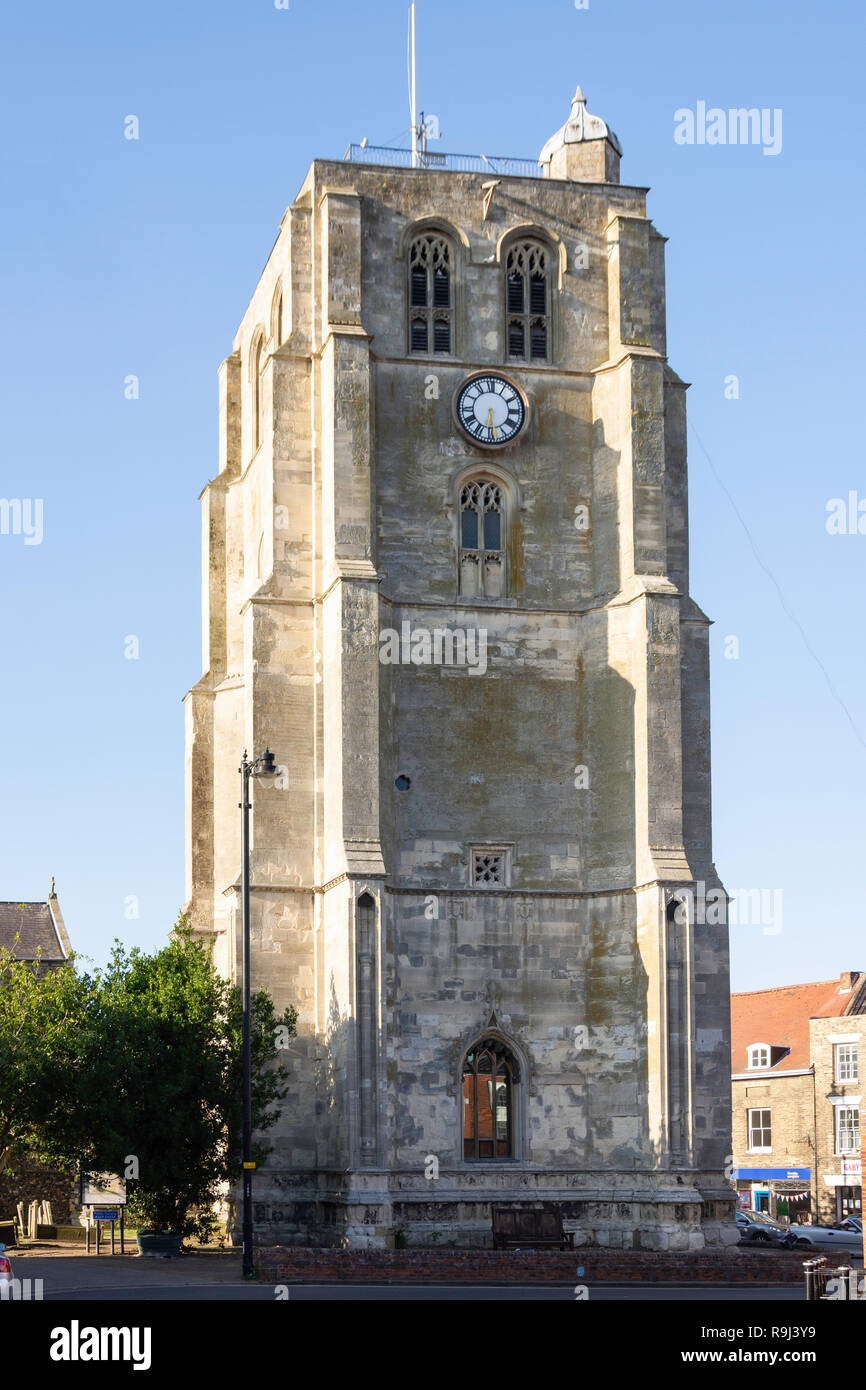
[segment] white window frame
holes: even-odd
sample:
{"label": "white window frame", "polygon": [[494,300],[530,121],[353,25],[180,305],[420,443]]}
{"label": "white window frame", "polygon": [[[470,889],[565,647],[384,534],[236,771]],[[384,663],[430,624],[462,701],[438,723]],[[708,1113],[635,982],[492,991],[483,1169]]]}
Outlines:
{"label": "white window frame", "polygon": [[[748,1153],[770,1153],[772,1149],[772,1118],[770,1106],[761,1106],[747,1109],[747,1123]],[[768,1131],[770,1138],[770,1144],[753,1144],[753,1135],[759,1131]],[[768,1116],[767,1123],[754,1126],[752,1117],[759,1114]]]}
{"label": "white window frame", "polygon": [[[834,1046],[834,1076],[837,1083],[843,1084],[854,1083],[859,1080],[858,1042],[836,1042]],[[842,1052],[849,1053],[848,1062],[851,1069],[848,1075],[842,1075]]]}
{"label": "white window frame", "polygon": [[[854,1154],[859,1156],[861,1149],[860,1124],[860,1105],[850,1102],[846,1104],[838,1104],[834,1106],[835,1154],[840,1156]],[[842,1126],[842,1114],[856,1116],[856,1124],[852,1121],[843,1128],[851,1133],[853,1142],[850,1147],[841,1148]]]}
{"label": "white window frame", "polygon": [[[756,1043],[751,1045],[747,1048],[748,1062],[748,1070],[769,1070],[771,1065],[772,1055],[771,1045],[763,1043]],[[762,1054],[766,1054],[766,1061],[761,1061],[756,1059]]]}

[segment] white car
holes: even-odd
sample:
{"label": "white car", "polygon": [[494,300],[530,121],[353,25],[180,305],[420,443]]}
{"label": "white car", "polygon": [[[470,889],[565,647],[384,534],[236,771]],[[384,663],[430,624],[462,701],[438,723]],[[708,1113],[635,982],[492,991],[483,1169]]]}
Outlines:
{"label": "white car", "polygon": [[5,1244],[0,1243],[0,1298],[5,1297],[9,1297],[9,1292],[13,1287],[13,1276],[11,1262],[6,1253],[6,1248]]}
{"label": "white car", "polygon": [[858,1256],[863,1255],[863,1242],[862,1233],[839,1226],[825,1226],[804,1224],[792,1226],[791,1230],[794,1237],[794,1247],[799,1250],[831,1251]]}

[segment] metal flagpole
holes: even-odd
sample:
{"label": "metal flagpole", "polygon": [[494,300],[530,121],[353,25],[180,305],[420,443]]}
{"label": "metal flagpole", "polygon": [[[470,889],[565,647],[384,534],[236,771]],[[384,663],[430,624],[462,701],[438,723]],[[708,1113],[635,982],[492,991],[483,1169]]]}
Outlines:
{"label": "metal flagpole", "polygon": [[410,104],[412,135],[412,167],[418,167],[418,142],[417,119],[416,90],[416,56],[415,33],[415,6],[413,2],[410,7]]}

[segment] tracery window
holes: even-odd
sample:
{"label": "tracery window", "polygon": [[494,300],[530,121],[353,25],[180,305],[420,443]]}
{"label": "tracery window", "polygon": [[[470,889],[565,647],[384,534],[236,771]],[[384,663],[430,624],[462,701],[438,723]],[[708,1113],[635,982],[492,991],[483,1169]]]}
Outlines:
{"label": "tracery window", "polygon": [[451,353],[453,337],[453,258],[451,245],[447,239],[432,231],[414,239],[409,249],[409,350],[413,353]]}
{"label": "tracery window", "polygon": [[470,1160],[510,1159],[514,1157],[514,1088],[519,1080],[519,1071],[515,1060],[505,1045],[496,1038],[488,1037],[471,1049],[464,1061],[462,1082],[463,1098],[463,1158]]}
{"label": "tracery window", "polygon": [[498,483],[481,479],[467,481],[461,489],[459,515],[459,567],[460,593],[469,596],[502,597],[505,592],[505,528],[506,520],[504,491]]}
{"label": "tracery window", "polygon": [[549,356],[550,326],[549,251],[536,241],[521,241],[510,248],[507,258],[505,283],[507,334],[507,355],[509,359],[545,361]]}
{"label": "tracery window", "polygon": [[472,887],[482,887],[509,886],[510,874],[510,855],[508,847],[487,845],[472,850]]}

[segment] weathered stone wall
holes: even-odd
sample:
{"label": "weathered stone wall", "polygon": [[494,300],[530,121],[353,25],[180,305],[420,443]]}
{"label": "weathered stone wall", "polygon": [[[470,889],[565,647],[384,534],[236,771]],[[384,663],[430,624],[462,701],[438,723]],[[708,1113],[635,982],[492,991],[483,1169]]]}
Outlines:
{"label": "weathered stone wall", "polygon": [[[665,1247],[721,1241],[730,1198],[721,1173],[729,1146],[727,941],[724,928],[672,927],[665,912],[672,888],[703,878],[717,885],[710,844],[707,620],[688,596],[684,386],[665,364],[663,242],[646,218],[644,189],[552,179],[502,179],[484,218],[482,175],[316,162],[286,218],[221,374],[220,474],[203,494],[206,558],[205,674],[187,699],[191,919],[214,937],[221,969],[239,970],[237,766],[243,749],[273,748],[284,775],[253,790],[253,980],[300,1009],[300,1032],[286,1057],[293,1079],[270,1163],[255,1178],[260,1232],[299,1242],[385,1244],[404,1204],[420,1243],[445,1229],[459,1242],[489,1243],[491,1203],[520,1191],[593,1212],[572,1229],[583,1241]],[[468,1046],[494,1027],[518,1060],[514,1154],[508,1166],[463,1161],[461,1063]],[[502,487],[508,507],[507,590],[498,601],[460,597],[456,561],[459,486],[473,468],[486,468]],[[456,266],[452,355],[408,356],[406,252],[414,230],[434,223],[451,237]],[[506,365],[503,265],[513,239],[535,233],[547,238],[551,263],[551,362]],[[452,418],[453,393],[470,370],[503,368],[525,391],[530,421],[513,445],[492,457],[465,440]],[[379,662],[379,629],[485,629],[487,671]],[[470,885],[472,844],[510,846],[511,879],[491,890]],[[254,356],[261,341],[261,443],[256,445]],[[358,925],[363,893],[374,900],[373,927]],[[441,1165],[438,1189],[423,1176],[430,1155]]]}
{"label": "weathered stone wall", "polygon": [[52,1213],[55,1223],[64,1224],[75,1218],[79,1207],[78,1197],[79,1189],[77,1179],[46,1167],[31,1159],[16,1165],[15,1174],[0,1177],[0,1219],[8,1220],[17,1217],[16,1207],[19,1202],[27,1209],[32,1201],[49,1201],[52,1205]]}

